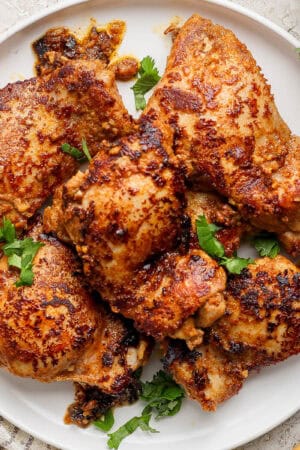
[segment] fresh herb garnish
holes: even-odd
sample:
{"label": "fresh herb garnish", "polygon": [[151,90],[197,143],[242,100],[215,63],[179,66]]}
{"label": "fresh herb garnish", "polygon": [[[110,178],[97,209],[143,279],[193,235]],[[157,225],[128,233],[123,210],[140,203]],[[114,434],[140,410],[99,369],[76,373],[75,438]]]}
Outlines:
{"label": "fresh herb garnish", "polygon": [[99,419],[93,422],[94,425],[98,428],[105,432],[108,432],[113,427],[114,423],[114,418],[113,413],[111,409],[109,409],[104,415],[102,419]]}
{"label": "fresh herb garnish", "polygon": [[83,152],[89,162],[90,162],[92,158],[89,151],[86,140],[84,139],[82,139],[82,146]]}
{"label": "fresh herb garnish", "polygon": [[153,88],[157,84],[160,79],[160,76],[158,70],[155,66],[155,62],[153,58],[149,56],[145,56],[140,63],[140,68],[138,74],[138,78],[136,82],[132,87],[134,94],[136,110],[143,110],[146,105],[145,94]]}
{"label": "fresh herb garnish", "polygon": [[75,147],[74,147],[67,143],[62,144],[61,149],[64,153],[66,153],[70,155],[78,161],[81,162],[88,161],[86,160],[91,161],[92,157],[91,156],[85,139],[82,139],[82,150],[80,150]]}
{"label": "fresh herb garnish", "polygon": [[152,413],[156,413],[155,420],[167,416],[173,416],[180,410],[184,396],[184,390],[174,381],[170,375],[161,370],[153,377],[152,381],[148,381],[142,384],[142,388],[141,399],[149,403],[147,405],[143,410],[143,414]]}
{"label": "fresh herb garnish", "polygon": [[131,419],[123,425],[116,431],[114,433],[108,434],[109,439],[107,443],[108,447],[112,449],[118,449],[123,439],[135,432],[139,428],[144,431],[149,431],[155,434],[157,431],[149,425],[150,417],[151,419],[151,414],[143,414],[140,416],[136,416]]}
{"label": "fresh herb garnish", "polygon": [[263,233],[263,234],[256,236],[253,241],[256,249],[260,256],[264,257],[266,256],[271,258],[275,258],[277,256],[280,251],[280,246],[277,240],[274,236],[274,235],[266,233]]}
{"label": "fresh herb garnish", "polygon": [[255,262],[250,258],[242,258],[235,255],[232,257],[227,257],[225,254],[225,250],[223,245],[215,236],[215,234],[220,228],[214,224],[209,224],[203,214],[196,219],[196,227],[199,244],[204,251],[214,258],[218,259],[219,264],[224,266],[229,273],[236,274],[240,274],[242,270],[248,266],[249,264]]}
{"label": "fresh herb garnish", "polygon": [[33,260],[38,251],[44,244],[39,242],[35,242],[32,238],[26,238],[22,240],[17,239],[15,228],[9,219],[3,218],[3,225],[0,229],[0,241],[6,242],[2,247],[2,251],[8,258],[8,265],[18,268],[20,271],[20,279],[14,284],[18,287],[26,285],[28,286],[32,285],[34,277],[32,270],[33,264]]}
{"label": "fresh herb garnish", "polygon": [[[149,431],[153,433],[159,432],[149,425],[152,415],[155,414],[155,420],[168,416],[174,416],[180,409],[184,395],[184,390],[174,381],[170,375],[160,370],[160,371],[156,373],[151,381],[141,382],[141,393],[140,398],[147,403],[140,416],[136,416],[131,419],[114,432],[109,434],[108,447],[112,449],[118,449],[119,446],[123,439],[130,435],[139,428],[144,431]],[[103,428],[103,419],[99,425],[99,421],[93,423],[104,431],[109,431]],[[106,420],[111,424],[111,418]]]}

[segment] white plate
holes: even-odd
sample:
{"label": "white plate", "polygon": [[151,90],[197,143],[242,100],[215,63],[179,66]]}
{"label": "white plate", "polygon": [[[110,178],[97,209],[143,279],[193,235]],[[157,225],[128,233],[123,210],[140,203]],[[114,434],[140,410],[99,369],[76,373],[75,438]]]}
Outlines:
{"label": "white plate", "polygon": [[[128,28],[120,53],[132,53],[141,58],[148,54],[154,56],[162,72],[170,46],[170,38],[162,36],[162,31],[175,14],[185,19],[195,11],[230,28],[248,45],[270,82],[280,111],[294,132],[300,133],[300,65],[294,49],[299,43],[281,29],[255,14],[229,2],[221,1],[128,0],[116,1],[103,0],[84,2],[75,0],[65,2],[72,6],[58,12],[48,11],[44,18],[38,17],[31,18],[22,26],[9,31],[0,47],[0,85],[23,78],[32,76],[33,56],[30,49],[30,43],[51,26],[66,25],[77,27],[85,27],[92,16],[102,23],[115,18],[127,20]],[[154,423],[160,434],[147,435],[139,431],[124,441],[121,448],[125,450],[157,450],[161,449],[184,450],[226,450],[242,444],[262,434],[286,419],[300,408],[300,358],[294,357],[283,363],[251,376],[238,396],[224,403],[216,413],[204,413],[193,401],[186,401],[182,410],[177,416]],[[66,407],[72,400],[73,393],[71,383],[58,383],[47,385],[12,377],[2,371],[0,375],[0,413],[9,420],[30,433],[60,448],[76,450],[101,450],[106,448],[106,436],[92,427],[86,430],[64,425],[62,420]],[[141,405],[121,408],[116,413],[118,425],[141,411]],[[120,86],[127,107],[134,113],[132,93],[129,89],[131,82]],[[146,369],[146,377],[153,371],[154,363]]]}

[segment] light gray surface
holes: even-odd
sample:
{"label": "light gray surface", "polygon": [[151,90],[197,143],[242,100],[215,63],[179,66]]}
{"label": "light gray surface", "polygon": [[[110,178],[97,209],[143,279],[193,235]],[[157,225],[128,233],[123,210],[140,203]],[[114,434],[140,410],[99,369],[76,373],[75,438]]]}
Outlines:
{"label": "light gray surface", "polygon": [[[269,18],[290,32],[300,39],[300,0],[231,0],[235,3],[248,7]],[[238,449],[239,450],[291,450],[296,444],[300,443],[300,411],[284,423],[258,439]],[[48,7],[59,3],[63,3],[66,0],[0,0],[0,34],[7,30],[12,26],[23,19]],[[30,436],[7,422],[0,415],[0,449],[11,450],[54,450],[54,448]],[[264,401],[263,398],[259,401]]]}

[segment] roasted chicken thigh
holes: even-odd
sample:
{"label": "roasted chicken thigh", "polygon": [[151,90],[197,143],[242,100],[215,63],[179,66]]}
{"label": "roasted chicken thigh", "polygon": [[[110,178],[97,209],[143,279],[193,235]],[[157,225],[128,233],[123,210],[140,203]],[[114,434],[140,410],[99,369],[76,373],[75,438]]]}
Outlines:
{"label": "roasted chicken thigh", "polygon": [[235,205],[244,217],[257,227],[281,234],[288,230],[293,233],[300,232],[300,138],[293,136],[278,112],[269,86],[250,52],[231,31],[195,14],[181,28],[175,38],[164,75],[147,105],[144,115],[157,114],[162,122],[172,130],[174,142],[174,151],[186,168],[188,176],[204,176],[220,194],[228,198],[231,204]]}
{"label": "roasted chicken thigh", "polygon": [[190,397],[199,401],[204,410],[215,410],[220,403],[238,392],[248,375],[249,371],[282,361],[291,356],[300,353],[300,271],[294,264],[282,256],[278,256],[274,259],[266,258],[258,259],[239,275],[230,277],[224,296],[226,303],[226,313],[216,322],[212,326],[205,337],[206,343],[190,352],[182,341],[170,341],[165,355],[165,368],[170,370],[176,381],[184,386]]}
{"label": "roasted chicken thigh", "polygon": [[18,278],[18,270],[8,267],[6,255],[0,259],[0,365],[16,376],[28,377],[47,382],[68,380],[82,383],[98,388],[108,394],[120,394],[132,381],[133,372],[145,363],[150,351],[151,343],[136,332],[130,323],[111,313],[100,302],[95,300],[87,288],[83,279],[79,262],[71,250],[62,244],[56,239],[43,234],[39,224],[30,231],[28,236],[43,243],[35,258],[33,267],[34,279],[32,286],[15,287],[15,283]]}
{"label": "roasted chicken thigh", "polygon": [[66,143],[81,148],[82,139],[85,138],[92,155],[96,153],[100,142],[105,138],[113,139],[132,131],[132,121],[122,102],[115,83],[114,75],[111,71],[103,70],[101,62],[95,61],[73,61],[46,76],[8,85],[0,91],[0,175],[0,220],[4,216],[10,219],[18,229],[25,228],[27,221],[42,205],[48,197],[52,195],[56,187],[75,173],[78,166],[75,159],[61,150],[61,144]]}

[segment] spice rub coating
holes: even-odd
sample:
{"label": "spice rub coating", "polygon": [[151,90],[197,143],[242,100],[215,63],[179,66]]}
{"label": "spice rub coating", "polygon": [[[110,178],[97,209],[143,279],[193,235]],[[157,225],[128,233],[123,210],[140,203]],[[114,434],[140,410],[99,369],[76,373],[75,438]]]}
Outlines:
{"label": "spice rub coating", "polygon": [[171,341],[166,345],[165,360],[165,368],[170,370],[176,381],[184,386],[191,398],[196,399],[205,410],[215,410],[220,403],[238,392],[251,370],[274,364],[300,352],[300,273],[296,266],[284,257],[278,255],[275,259],[266,258],[258,259],[239,275],[230,277],[224,296],[226,301],[226,312],[224,316],[212,325],[205,338],[205,344],[191,352],[181,341]]}
{"label": "spice rub coating", "polygon": [[96,61],[74,61],[46,76],[8,85],[0,91],[0,213],[0,220],[4,215],[11,220],[18,229],[26,227],[27,220],[37,211],[58,186],[75,172],[78,166],[74,158],[61,151],[61,145],[66,142],[81,149],[81,140],[85,138],[92,155],[96,153],[100,142],[105,138],[113,139],[132,131],[132,121],[122,102],[116,87],[113,73],[102,69],[101,64]]}
{"label": "spice rub coating", "polygon": [[83,279],[79,262],[71,250],[62,244],[56,239],[43,234],[39,224],[26,235],[45,244],[36,255],[33,265],[34,281],[32,286],[15,287],[15,283],[18,278],[18,270],[7,267],[7,260],[4,255],[0,261],[0,364],[14,375],[33,378],[45,382],[68,380],[80,382],[95,386],[109,394],[118,394],[132,382],[132,373],[146,361],[151,350],[151,343],[136,332],[130,323],[111,313],[100,303],[96,301],[88,290]]}
{"label": "spice rub coating", "polygon": [[170,126],[174,134],[174,151],[185,165],[190,176],[205,176],[219,193],[228,198],[231,204],[235,205],[244,217],[257,227],[281,234],[287,230],[299,232],[300,216],[299,194],[300,190],[300,139],[292,135],[288,127],[279,115],[269,86],[251,54],[245,45],[240,42],[232,32],[195,14],[185,23],[176,36],[168,61],[165,73],[149,101],[144,114],[153,111],[160,115],[160,119]]}
{"label": "spice rub coating", "polygon": [[84,174],[79,172],[64,185],[62,190],[54,200],[53,206],[46,209],[44,216],[44,225],[49,232],[61,229],[61,225],[50,219],[52,215],[61,218],[65,232],[82,259],[84,272],[92,286],[99,291],[104,299],[117,298],[131,282],[136,270],[142,266],[147,259],[174,248],[181,229],[181,218],[184,206],[183,187],[183,176],[174,161],[170,146],[169,133],[155,123],[155,117],[147,117],[141,123],[138,132],[122,139],[111,147],[102,149],[93,160]]}

